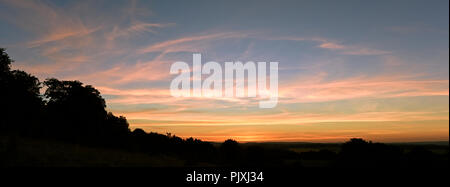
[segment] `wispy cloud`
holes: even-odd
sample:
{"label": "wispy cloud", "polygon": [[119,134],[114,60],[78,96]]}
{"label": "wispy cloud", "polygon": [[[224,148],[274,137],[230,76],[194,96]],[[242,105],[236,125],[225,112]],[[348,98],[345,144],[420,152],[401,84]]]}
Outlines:
{"label": "wispy cloud", "polygon": [[119,26],[115,26],[111,32],[107,35],[107,39],[110,40],[114,40],[121,37],[129,37],[134,35],[138,35],[150,32],[151,33],[157,33],[156,29],[159,29],[175,25],[174,23],[168,23],[166,24],[156,23],[136,22],[125,28],[120,28]]}
{"label": "wispy cloud", "polygon": [[309,77],[300,79],[280,87],[279,94],[282,102],[319,102],[335,100],[351,99],[368,97],[373,98],[401,97],[414,96],[430,96],[439,95],[444,96],[449,95],[449,80],[413,80],[400,76],[390,76],[368,77],[359,76],[340,80],[325,81],[326,74],[322,74],[318,76]]}
{"label": "wispy cloud", "polygon": [[63,27],[61,28],[54,28],[54,30],[50,33],[46,35],[45,35],[38,39],[27,43],[28,47],[38,47],[42,45],[54,42],[56,42],[72,38],[77,38],[79,39],[84,37],[100,29],[99,27],[97,28],[90,28],[80,27],[79,29],[75,30]]}
{"label": "wispy cloud", "polygon": [[185,44],[189,44],[189,43],[201,41],[203,43],[207,42],[211,42],[211,40],[229,39],[232,38],[244,38],[248,36],[249,35],[245,33],[231,32],[220,32],[218,33],[214,33],[202,35],[184,37],[172,40],[165,41],[147,46],[139,50],[139,53],[145,53],[163,51],[175,52],[185,50],[189,48],[190,47],[184,47],[180,49],[180,45]]}
{"label": "wispy cloud", "polygon": [[391,52],[382,50],[374,49],[366,47],[356,45],[354,46],[344,45],[336,43],[330,42],[326,42],[319,45],[317,46],[320,48],[327,49],[336,51],[342,54],[349,55],[384,55],[391,54]]}
{"label": "wispy cloud", "polygon": [[345,55],[385,55],[390,54],[393,52],[383,50],[375,49],[361,45],[362,44],[350,45],[345,45],[341,43],[334,41],[334,40],[321,37],[300,37],[286,36],[284,37],[265,37],[265,39],[274,40],[278,40],[299,41],[309,41],[318,43],[317,47],[320,48],[328,50],[332,50]]}

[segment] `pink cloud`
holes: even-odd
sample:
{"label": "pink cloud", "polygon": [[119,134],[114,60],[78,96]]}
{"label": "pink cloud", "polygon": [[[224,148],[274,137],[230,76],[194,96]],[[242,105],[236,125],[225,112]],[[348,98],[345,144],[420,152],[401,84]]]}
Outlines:
{"label": "pink cloud", "polygon": [[221,39],[238,38],[242,38],[247,36],[249,35],[244,33],[228,32],[223,32],[221,33],[216,33],[197,36],[192,36],[175,39],[162,42],[150,45],[139,50],[139,53],[157,52],[160,51],[179,51],[177,50],[171,50],[171,48],[176,47],[181,44],[186,44],[186,43],[199,41],[206,42],[209,40]]}
{"label": "pink cloud", "polygon": [[303,78],[286,84],[280,87],[279,95],[283,103],[283,98],[288,99],[284,102],[317,102],[368,97],[378,98],[393,97],[420,96],[449,95],[448,80],[411,80],[405,79],[400,76],[383,76],[370,78],[368,77],[354,77],[341,80],[327,81],[323,81],[324,74],[316,76]]}

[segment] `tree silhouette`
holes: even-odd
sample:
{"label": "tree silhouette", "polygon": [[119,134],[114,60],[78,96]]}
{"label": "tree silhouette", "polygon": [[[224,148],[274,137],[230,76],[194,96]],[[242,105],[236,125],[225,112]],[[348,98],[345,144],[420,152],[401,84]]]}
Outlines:
{"label": "tree silhouette", "polygon": [[41,84],[37,78],[23,71],[17,70],[10,71],[11,62],[13,62],[4,49],[0,48],[0,90],[1,116],[0,121],[1,119],[0,131],[6,132],[25,133],[29,133],[34,129],[36,124],[39,120],[40,113],[42,105],[42,100],[39,91],[41,87]]}
{"label": "tree silhouette", "polygon": [[9,89],[10,70],[10,65],[12,61],[8,54],[6,53],[4,48],[0,48],[0,101],[0,132],[4,132],[8,130],[8,126],[7,125],[9,122],[8,108],[10,107],[10,104],[7,98],[10,94],[9,93],[10,87]]}
{"label": "tree silhouette", "polygon": [[3,48],[0,48],[0,75],[2,75],[6,72],[9,72],[10,70],[10,66],[13,61],[6,52],[7,51]]}
{"label": "tree silhouette", "polygon": [[228,163],[237,162],[241,157],[242,151],[240,146],[238,142],[232,139],[227,139],[229,140],[224,141],[220,147],[220,152],[223,160]]}
{"label": "tree silhouette", "polygon": [[95,140],[99,140],[102,133],[102,129],[107,118],[107,113],[105,109],[106,105],[104,99],[100,96],[100,92],[91,86],[90,85],[84,86],[80,81],[61,81],[53,78],[45,80],[44,84],[47,88],[44,95],[47,100],[46,107],[47,116],[51,127],[50,132],[52,136],[78,142],[91,142]]}

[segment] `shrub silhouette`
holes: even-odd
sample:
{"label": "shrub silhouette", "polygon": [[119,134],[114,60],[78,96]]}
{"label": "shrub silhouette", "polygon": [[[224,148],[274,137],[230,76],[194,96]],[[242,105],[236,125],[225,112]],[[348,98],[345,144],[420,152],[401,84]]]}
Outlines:
{"label": "shrub silhouette", "polygon": [[347,142],[342,145],[342,149],[340,153],[340,160],[339,165],[346,167],[401,167],[405,163],[402,163],[403,150],[395,146],[387,145],[385,144],[368,142],[362,139],[354,138]]}

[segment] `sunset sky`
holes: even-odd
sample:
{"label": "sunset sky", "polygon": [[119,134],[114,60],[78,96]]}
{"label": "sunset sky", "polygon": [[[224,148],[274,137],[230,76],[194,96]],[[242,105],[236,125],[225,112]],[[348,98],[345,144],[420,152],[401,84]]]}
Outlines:
{"label": "sunset sky", "polygon": [[[353,137],[360,137],[374,141],[389,142],[449,141],[449,0],[329,1],[198,1],[177,1],[173,0],[149,1],[64,1],[0,0],[0,47],[4,47],[14,60],[13,69],[25,70],[43,80],[52,77],[64,80],[79,80],[98,89],[106,100],[108,110],[127,118],[131,127],[162,133],[168,132],[183,137],[193,137],[211,141],[221,141],[231,138],[241,141],[290,141],[313,142],[341,142]],[[256,98],[175,98],[170,95],[170,83],[175,76],[169,73],[171,63],[182,61],[192,64],[192,53],[202,53],[202,62],[215,61],[221,63],[232,61],[279,62],[279,96],[277,108],[260,109]]]}

